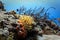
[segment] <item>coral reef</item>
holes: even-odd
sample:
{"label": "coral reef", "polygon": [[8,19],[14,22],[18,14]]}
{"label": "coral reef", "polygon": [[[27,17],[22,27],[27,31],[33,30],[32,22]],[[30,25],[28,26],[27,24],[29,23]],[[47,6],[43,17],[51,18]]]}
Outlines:
{"label": "coral reef", "polygon": [[[3,5],[2,2],[0,2],[0,9],[2,9],[2,10],[0,10],[0,40],[38,40],[37,37],[39,36],[39,37],[41,37],[41,38],[44,37],[44,35],[60,35],[60,28],[59,25],[56,24],[55,22],[53,22],[52,20],[49,20],[49,16],[47,12],[49,10],[47,9],[47,11],[45,12],[45,9],[43,8],[42,9],[37,8],[40,10],[38,12],[36,12],[37,9],[34,9],[34,10],[30,9],[26,11],[25,8],[20,8],[20,9],[17,9],[18,12],[19,12],[19,14],[17,14],[14,10],[9,12],[4,11],[4,7]],[[54,18],[55,20],[60,20],[59,18]],[[53,7],[50,7],[53,8]],[[4,39],[1,39],[4,38]],[[3,6],[3,7],[2,6]],[[50,8],[49,9],[50,9]],[[23,14],[22,13],[23,13]],[[40,40],[40,39],[39,40]]]}

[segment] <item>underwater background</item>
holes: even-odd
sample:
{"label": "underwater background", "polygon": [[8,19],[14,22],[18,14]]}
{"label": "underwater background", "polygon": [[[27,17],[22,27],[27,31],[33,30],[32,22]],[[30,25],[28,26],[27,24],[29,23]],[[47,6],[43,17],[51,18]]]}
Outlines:
{"label": "underwater background", "polygon": [[26,7],[27,9],[32,8],[32,9],[36,7],[38,8],[41,7],[45,7],[43,8],[47,9],[51,7],[54,7],[56,9],[52,9],[52,8],[47,11],[51,14],[48,14],[51,16],[49,17],[53,19],[54,18],[60,18],[60,0],[1,0],[4,4],[6,11],[8,11],[15,10],[16,12],[16,9],[20,8],[22,6]]}

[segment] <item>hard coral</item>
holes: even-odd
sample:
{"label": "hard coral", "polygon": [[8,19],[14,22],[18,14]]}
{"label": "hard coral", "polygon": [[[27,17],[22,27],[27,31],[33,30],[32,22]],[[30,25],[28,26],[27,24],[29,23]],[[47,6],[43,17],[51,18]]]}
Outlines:
{"label": "hard coral", "polygon": [[30,16],[24,15],[20,16],[20,18],[18,20],[19,23],[21,24],[21,22],[24,26],[28,25],[29,26],[33,24],[34,22],[34,18]]}

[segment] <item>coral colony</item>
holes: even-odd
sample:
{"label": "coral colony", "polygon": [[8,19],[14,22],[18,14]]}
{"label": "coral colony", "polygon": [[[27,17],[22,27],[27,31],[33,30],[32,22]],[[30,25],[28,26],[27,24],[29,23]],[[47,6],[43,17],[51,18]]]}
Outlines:
{"label": "coral colony", "polygon": [[[37,40],[37,35],[40,35],[38,36],[43,37],[44,33],[46,35],[52,35],[52,34],[56,35],[60,35],[60,29],[59,25],[57,25],[54,21],[53,23],[52,18],[50,21],[49,16],[47,12],[49,10],[48,8],[46,12],[45,13],[45,8],[41,8],[41,9],[38,8],[39,11],[35,11],[38,9],[31,9],[31,8],[28,10],[25,9],[27,8],[21,7],[19,9],[18,8],[16,13],[14,10],[9,12],[6,12],[5,8],[4,10],[4,6],[2,2],[0,0],[0,40]],[[60,18],[55,18],[54,20],[60,21]],[[52,7],[51,7],[51,8],[55,9]],[[17,14],[18,11],[19,14]]]}

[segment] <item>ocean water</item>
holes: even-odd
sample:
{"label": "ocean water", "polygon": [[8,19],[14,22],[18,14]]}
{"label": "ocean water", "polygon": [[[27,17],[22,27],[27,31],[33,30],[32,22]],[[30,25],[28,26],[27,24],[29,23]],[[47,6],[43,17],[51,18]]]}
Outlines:
{"label": "ocean water", "polygon": [[48,13],[49,11],[51,19],[52,17],[56,18],[60,17],[60,0],[1,0],[4,4],[5,5],[5,9],[8,11],[14,10],[17,11],[15,10],[21,7],[19,6],[25,6],[28,10],[30,8],[41,7],[45,7],[47,10],[49,7],[53,7],[57,9],[53,10],[55,9],[49,9]]}

